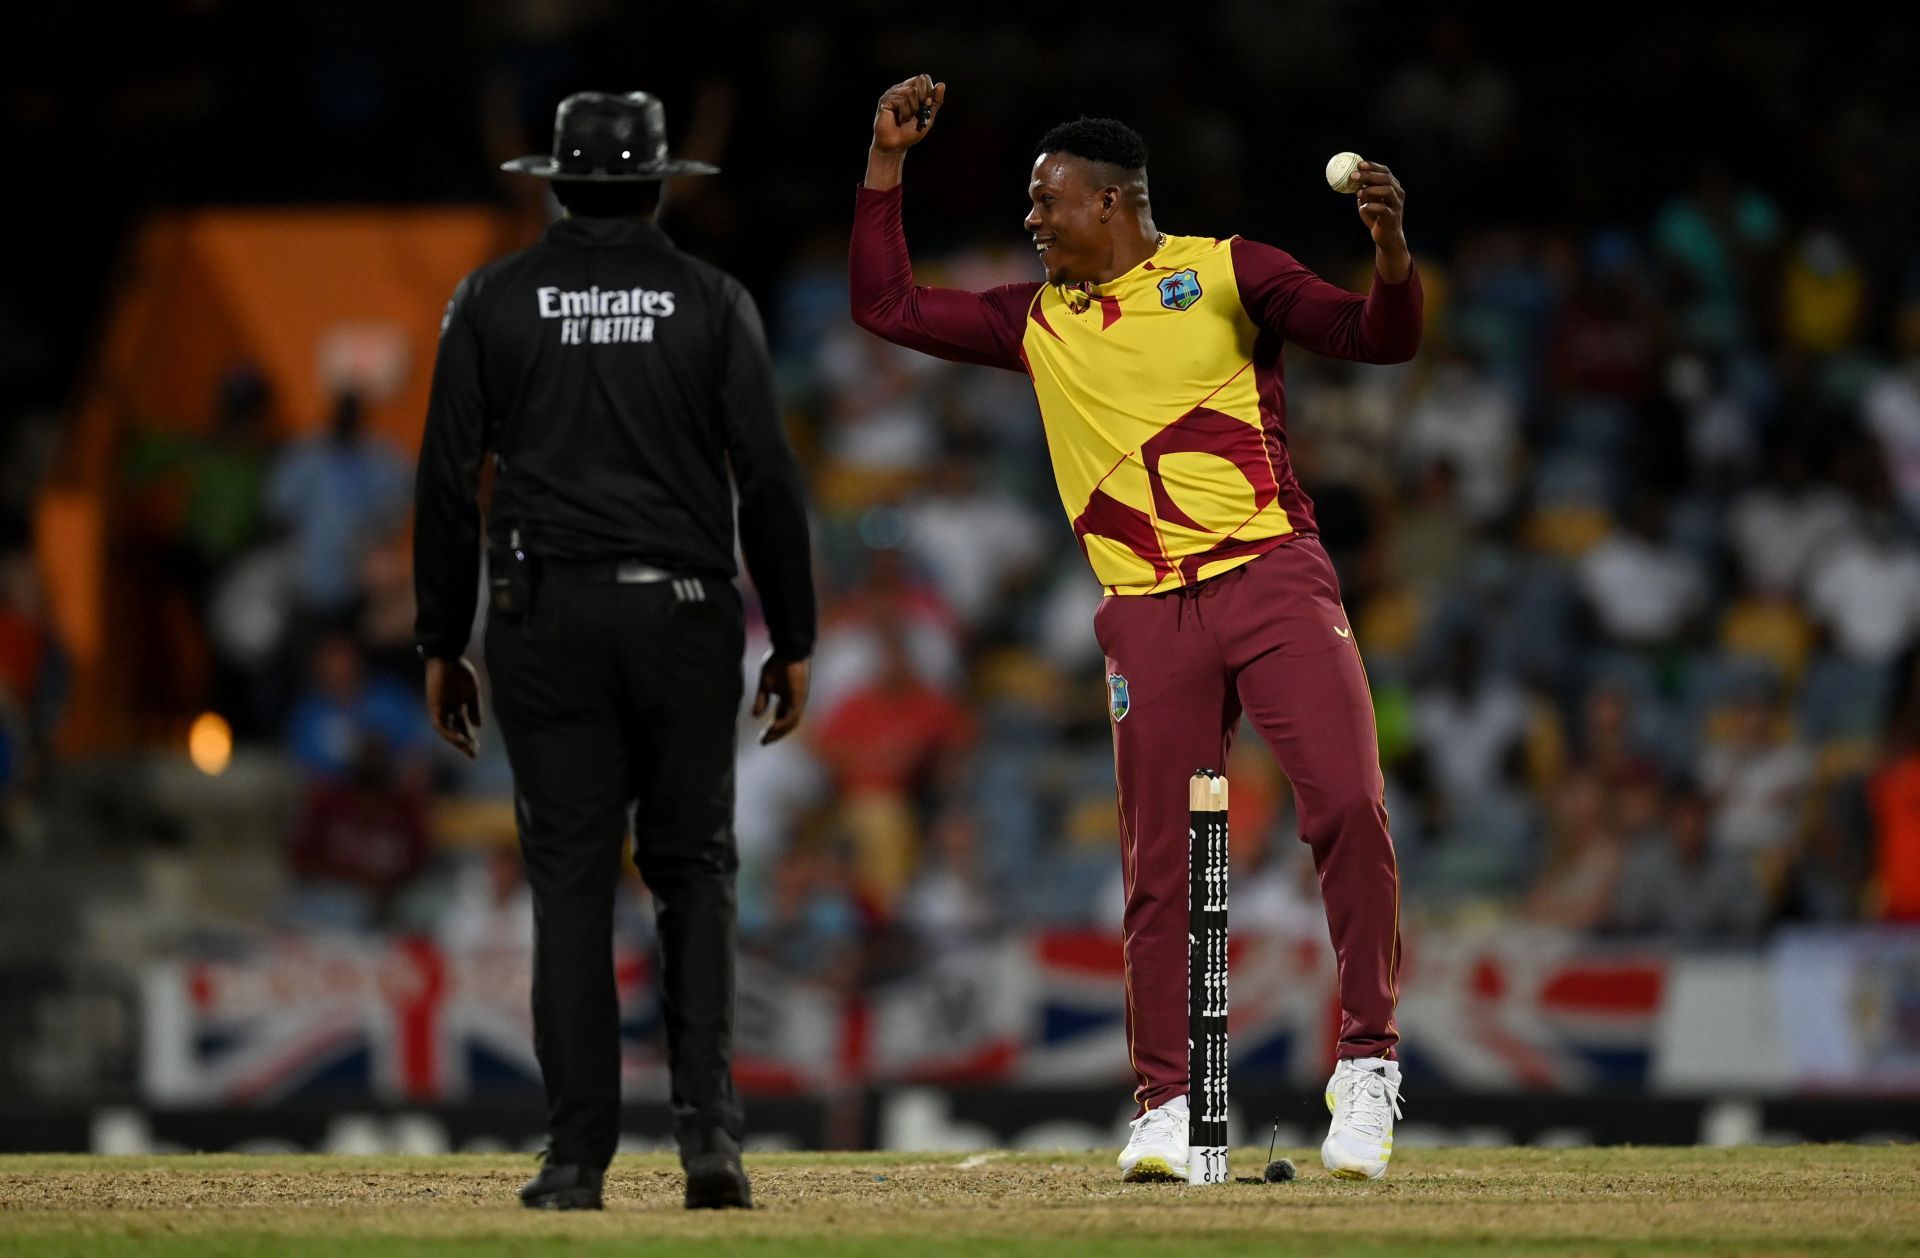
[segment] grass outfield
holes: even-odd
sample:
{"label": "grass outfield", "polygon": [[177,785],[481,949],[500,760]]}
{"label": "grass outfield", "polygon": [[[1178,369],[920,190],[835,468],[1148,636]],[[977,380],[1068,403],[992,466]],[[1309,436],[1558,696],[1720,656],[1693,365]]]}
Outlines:
{"label": "grass outfield", "polygon": [[[749,1156],[759,1210],[723,1214],[682,1210],[677,1165],[664,1155],[620,1158],[609,1177],[605,1212],[556,1214],[521,1210],[512,1193],[535,1167],[526,1157],[157,1156],[153,1157],[0,1156],[0,1252],[42,1255],[400,1255],[827,1254],[901,1257],[912,1254],[1271,1254],[1280,1249],[1386,1255],[1475,1252],[1591,1254],[1911,1251],[1920,1247],[1920,1148],[1808,1146],[1752,1149],[1406,1150],[1388,1180],[1374,1185],[1334,1181],[1309,1151],[1293,1150],[1302,1178],[1290,1185],[1122,1185],[1107,1153],[933,1155],[801,1154]],[[1263,1148],[1235,1153],[1235,1173],[1257,1174],[1266,1156]]]}

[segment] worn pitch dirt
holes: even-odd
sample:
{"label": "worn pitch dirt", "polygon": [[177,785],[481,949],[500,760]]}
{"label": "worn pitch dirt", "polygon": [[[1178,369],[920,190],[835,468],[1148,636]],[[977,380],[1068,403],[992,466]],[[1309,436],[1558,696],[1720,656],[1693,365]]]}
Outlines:
{"label": "worn pitch dirt", "polygon": [[[1475,1252],[1584,1254],[1920,1251],[1920,1148],[1809,1146],[1759,1149],[1406,1150],[1384,1183],[1354,1184],[1332,1180],[1310,1150],[1289,1150],[1302,1174],[1293,1185],[1123,1185],[1107,1153],[765,1155],[747,1159],[760,1209],[719,1214],[680,1209],[680,1180],[671,1158],[622,1157],[609,1176],[605,1212],[552,1214],[521,1210],[512,1193],[535,1167],[526,1157],[357,1158],[320,1156],[0,1157],[0,1254],[324,1254],[366,1258],[392,1254],[812,1253],[881,1255],[1009,1253],[1063,1255]],[[1258,1175],[1265,1148],[1235,1152],[1235,1174]]]}

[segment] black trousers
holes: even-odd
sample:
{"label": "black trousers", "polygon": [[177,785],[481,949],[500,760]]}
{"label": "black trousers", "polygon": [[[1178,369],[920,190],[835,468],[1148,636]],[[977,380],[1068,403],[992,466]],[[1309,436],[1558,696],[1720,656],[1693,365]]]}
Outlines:
{"label": "black trousers", "polygon": [[535,1044],[548,1100],[551,1160],[605,1168],[618,1137],[620,1052],[610,926],[623,843],[631,821],[635,861],[656,902],[662,999],[677,1138],[684,1154],[705,1149],[719,1131],[739,1140],[744,1119],[731,1076],[737,856],[733,832],[734,747],[744,635],[740,597],[731,582],[715,579],[624,585],[548,576],[520,619],[491,612],[485,642],[495,708],[514,776],[520,840],[535,908],[533,1003]]}

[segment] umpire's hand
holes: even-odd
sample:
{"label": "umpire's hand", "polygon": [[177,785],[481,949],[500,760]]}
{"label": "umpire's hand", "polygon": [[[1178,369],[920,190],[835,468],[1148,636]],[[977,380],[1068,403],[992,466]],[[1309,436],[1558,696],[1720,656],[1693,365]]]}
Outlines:
{"label": "umpire's hand", "polygon": [[773,718],[759,740],[764,745],[778,741],[790,733],[800,724],[806,705],[810,681],[810,660],[784,661],[770,654],[761,667],[752,715],[756,719],[766,714],[771,700],[773,704]]}
{"label": "umpire's hand", "polygon": [[463,658],[451,661],[429,657],[426,669],[425,696],[430,720],[441,737],[471,759],[477,756],[477,731],[482,722],[478,679],[472,664]]}

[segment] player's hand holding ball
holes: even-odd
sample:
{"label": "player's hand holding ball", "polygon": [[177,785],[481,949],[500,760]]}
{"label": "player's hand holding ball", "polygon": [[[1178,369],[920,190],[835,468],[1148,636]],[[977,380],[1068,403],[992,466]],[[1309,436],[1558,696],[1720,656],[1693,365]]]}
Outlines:
{"label": "player's hand holding ball", "polygon": [[1378,265],[1388,280],[1396,283],[1404,280],[1410,265],[1410,255],[1403,228],[1405,189],[1385,165],[1364,160],[1356,153],[1344,152],[1334,156],[1327,164],[1325,174],[1329,186],[1338,193],[1355,195],[1358,211],[1382,257]]}
{"label": "player's hand holding ball", "polygon": [[874,148],[889,154],[901,154],[928,135],[944,100],[947,85],[943,82],[937,83],[929,76],[923,74],[892,86],[880,97],[874,120]]}
{"label": "player's hand holding ball", "polygon": [[1385,165],[1360,159],[1355,154],[1342,153],[1330,161],[1327,168],[1328,183],[1338,192],[1356,194],[1358,212],[1370,231],[1376,247],[1392,252],[1406,249],[1403,225],[1405,191],[1400,182]]}

